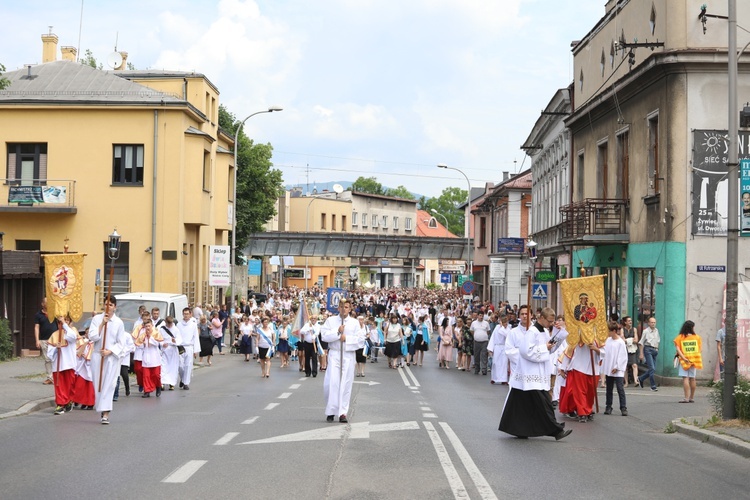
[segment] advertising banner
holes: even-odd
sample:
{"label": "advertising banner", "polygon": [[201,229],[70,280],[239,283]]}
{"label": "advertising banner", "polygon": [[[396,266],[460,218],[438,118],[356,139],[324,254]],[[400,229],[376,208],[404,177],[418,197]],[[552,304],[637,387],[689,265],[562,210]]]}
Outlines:
{"label": "advertising banner", "polygon": [[230,246],[211,245],[209,248],[209,286],[228,287],[231,282],[231,261]]}

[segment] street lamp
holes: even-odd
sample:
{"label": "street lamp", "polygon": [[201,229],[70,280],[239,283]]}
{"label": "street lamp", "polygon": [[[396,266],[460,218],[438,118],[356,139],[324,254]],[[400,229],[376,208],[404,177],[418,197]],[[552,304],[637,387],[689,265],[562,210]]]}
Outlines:
{"label": "street lamp", "polygon": [[448,228],[448,224],[447,217],[444,215],[440,213],[435,209],[434,208],[430,210],[433,214],[441,216],[445,221],[445,226],[444,226],[447,232],[449,232]]}
{"label": "street lamp", "polygon": [[467,204],[466,227],[467,251],[467,277],[471,277],[473,270],[473,264],[471,258],[470,233],[470,225],[469,227],[471,208],[471,185],[469,180],[465,173],[461,170],[444,164],[438,164],[437,167],[456,171],[463,175],[467,182]]}
{"label": "street lamp", "polygon": [[529,318],[531,318],[531,311],[532,289],[533,274],[535,261],[537,260],[537,244],[529,235],[526,245],[526,250],[529,261],[529,273],[527,287],[527,304],[528,308]]}
{"label": "street lamp", "polygon": [[251,114],[239,123],[236,130],[234,140],[234,176],[232,206],[232,222],[231,227],[232,233],[230,253],[231,273],[231,281],[230,285],[231,291],[229,302],[230,315],[233,311],[234,301],[235,270],[236,252],[236,208],[237,186],[237,178],[238,164],[237,160],[238,154],[238,141],[240,132],[247,120],[256,115],[264,113],[271,113],[275,111],[282,111],[283,108],[276,106],[272,106],[265,110],[259,111]]}

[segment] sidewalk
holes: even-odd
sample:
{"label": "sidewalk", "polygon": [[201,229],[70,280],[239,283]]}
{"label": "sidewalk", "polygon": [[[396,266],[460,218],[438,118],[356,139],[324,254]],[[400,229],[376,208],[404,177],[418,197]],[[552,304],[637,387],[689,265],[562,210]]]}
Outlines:
{"label": "sidewalk", "polygon": [[[699,427],[710,419],[712,413],[707,397],[710,389],[706,387],[698,387],[695,404],[680,404],[676,403],[683,397],[682,387],[670,386],[660,386],[658,392],[652,392],[648,388],[640,389],[631,386],[626,389],[631,418],[638,419],[658,431],[665,431],[670,424],[678,432],[702,442],[718,446],[750,459],[750,428],[736,428],[714,427],[710,430]],[[22,358],[12,361],[0,362],[0,420],[54,407],[54,386],[42,384],[45,378],[43,360],[38,358]],[[603,411],[604,393],[600,388],[599,393],[600,410]]]}

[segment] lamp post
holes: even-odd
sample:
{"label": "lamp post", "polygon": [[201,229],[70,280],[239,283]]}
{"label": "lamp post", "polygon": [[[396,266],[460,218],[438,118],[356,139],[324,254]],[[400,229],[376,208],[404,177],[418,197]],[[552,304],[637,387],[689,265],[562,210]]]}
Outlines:
{"label": "lamp post", "polygon": [[448,224],[447,217],[444,215],[440,213],[435,209],[434,208],[430,210],[433,214],[441,216],[443,218],[445,222],[445,226],[444,226],[447,232],[449,232],[448,228]]}
{"label": "lamp post", "polygon": [[532,285],[533,277],[534,265],[537,258],[537,244],[529,235],[526,245],[526,249],[527,255],[529,259],[529,273],[527,287],[527,305],[529,309],[529,318],[531,318]]}
{"label": "lamp post", "polygon": [[469,180],[465,173],[461,170],[444,164],[438,164],[437,167],[456,171],[463,175],[467,182],[467,204],[466,227],[467,251],[467,276],[470,280],[473,271],[473,267],[471,259],[470,232],[470,222],[471,204],[470,206],[471,198],[471,185]]}
{"label": "lamp post", "polygon": [[[232,210],[232,221],[231,226],[232,234],[230,251],[231,279],[230,287],[231,291],[229,302],[229,309],[231,315],[233,313],[234,299],[235,272],[236,248],[236,216],[237,178],[238,164],[237,160],[238,156],[238,141],[240,132],[247,120],[256,115],[264,113],[271,113],[275,111],[282,111],[283,108],[276,106],[272,106],[265,110],[259,111],[251,114],[239,123],[236,130],[234,140],[234,152],[233,154],[234,164]],[[230,322],[231,327],[230,331],[233,332],[233,323]]]}
{"label": "lamp post", "polygon": [[[121,245],[121,235],[119,235],[115,229],[108,237],[107,253],[110,259],[110,267],[107,294],[104,298],[104,305],[103,310],[106,315],[108,313],[107,304],[110,303],[112,295],[112,285],[114,270],[114,263],[119,257]],[[100,370],[98,382],[98,391],[101,392],[102,388],[102,384],[104,359],[100,359]],[[102,349],[106,348],[106,342],[108,321],[105,321],[104,324],[102,336]]]}

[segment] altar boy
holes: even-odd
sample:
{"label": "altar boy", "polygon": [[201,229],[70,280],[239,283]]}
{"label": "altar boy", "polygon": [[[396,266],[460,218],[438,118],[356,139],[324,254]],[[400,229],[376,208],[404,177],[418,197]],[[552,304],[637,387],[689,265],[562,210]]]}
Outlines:
{"label": "altar boy", "polygon": [[613,386],[616,386],[618,394],[621,413],[624,417],[628,415],[626,404],[626,398],[624,388],[624,378],[628,357],[626,345],[624,341],[619,335],[619,325],[615,322],[609,322],[609,335],[602,352],[602,371],[606,376],[606,407],[604,413],[606,415],[612,415],[613,393]]}

